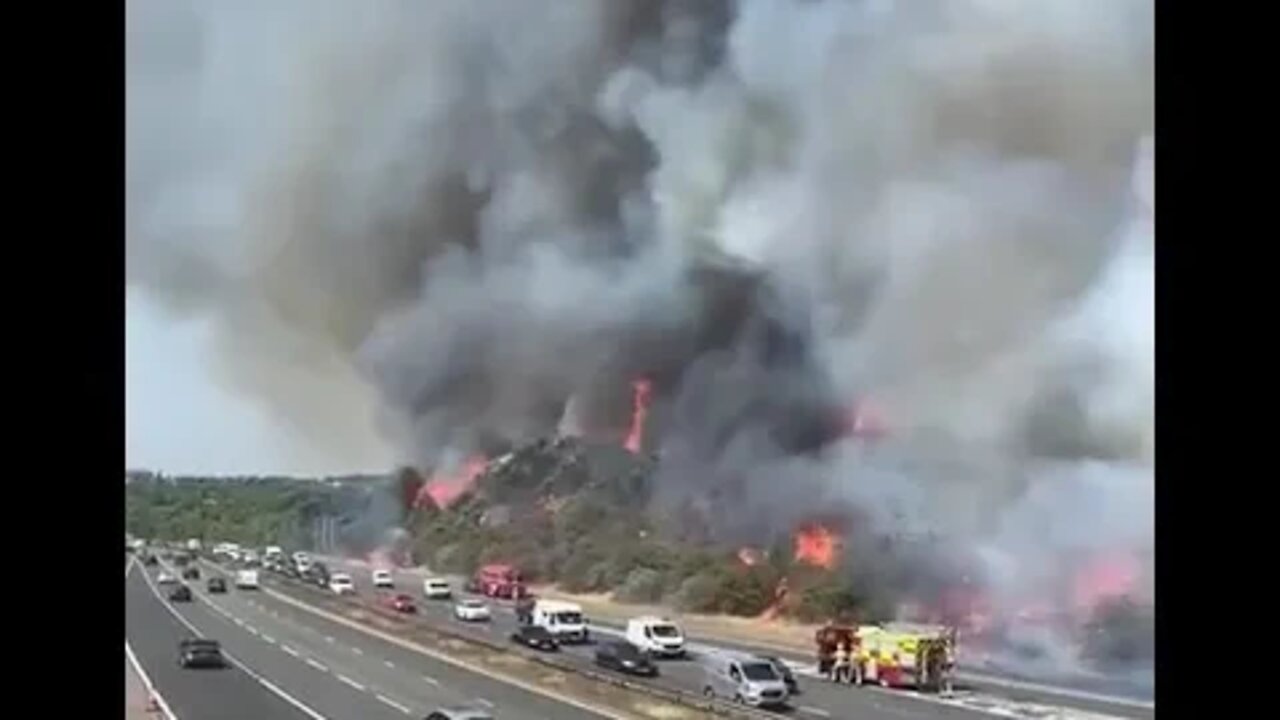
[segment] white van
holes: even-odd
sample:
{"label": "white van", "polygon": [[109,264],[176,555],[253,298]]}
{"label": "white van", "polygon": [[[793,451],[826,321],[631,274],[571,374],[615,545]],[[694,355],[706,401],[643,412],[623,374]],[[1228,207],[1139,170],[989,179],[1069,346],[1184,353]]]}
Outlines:
{"label": "white van", "polygon": [[423,594],[426,599],[449,599],[452,595],[451,585],[447,579],[438,578],[428,578],[423,581]]}
{"label": "white van", "polygon": [[685,653],[685,641],[681,629],[673,622],[667,619],[654,616],[644,616],[630,619],[627,624],[625,637],[629,643],[658,657],[683,657]]}
{"label": "white van", "polygon": [[239,589],[259,589],[259,579],[257,570],[245,569],[237,571],[235,578],[235,587]]}
{"label": "white van", "polygon": [[586,642],[589,637],[585,619],[580,606],[575,603],[551,600],[537,600],[531,615],[531,624],[545,628],[561,643]]}
{"label": "white van", "polygon": [[708,697],[726,699],[756,707],[778,707],[786,705],[789,695],[785,681],[771,662],[765,659],[743,654],[713,653],[703,657],[704,679],[703,694]]}

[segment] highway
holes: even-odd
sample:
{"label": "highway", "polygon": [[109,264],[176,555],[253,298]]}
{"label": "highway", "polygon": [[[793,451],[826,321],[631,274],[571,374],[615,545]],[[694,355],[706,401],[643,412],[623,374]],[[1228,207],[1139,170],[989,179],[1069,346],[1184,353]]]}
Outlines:
{"label": "highway", "polygon": [[[1054,717],[1063,719],[1111,717],[1145,718],[1154,716],[1153,708],[1116,704],[1108,700],[1089,697],[1045,698],[1042,690],[1009,688],[998,694],[986,691],[965,690],[946,700],[933,695],[871,687],[857,688],[838,686],[812,676],[811,668],[794,659],[788,662],[796,669],[802,691],[789,714],[798,717],[823,718],[893,718],[899,720],[972,720],[996,715],[1006,717]],[[460,623],[452,617],[452,602],[421,600],[421,574],[413,571],[398,571],[396,579],[398,589],[417,597],[422,621],[450,626],[492,640],[503,641],[516,626],[514,613],[503,604],[492,603],[494,619],[488,623]],[[702,670],[695,661],[677,661],[660,662],[661,675],[657,680],[633,679],[638,684],[654,682],[661,686],[697,694],[702,688]],[[269,573],[263,573],[273,586],[305,601],[328,602],[328,594],[316,588],[275,579]],[[363,598],[370,602],[376,597],[367,566],[353,562],[331,563],[331,569],[340,568],[351,573]],[[578,667],[595,669],[592,660],[594,648],[587,646],[566,646],[561,654]],[[279,612],[285,612],[286,604],[264,598],[263,603]],[[597,634],[619,634],[616,628],[592,625]],[[305,611],[295,611],[294,621],[304,624],[310,622]],[[708,648],[706,644],[690,643],[694,652]]]}
{"label": "highway", "polygon": [[[497,717],[523,720],[600,718],[600,714],[476,674],[271,600],[263,593],[233,591],[223,595],[206,595],[202,582],[189,582],[197,597],[190,603],[168,603],[140,564],[126,571],[126,639],[154,686],[180,720],[214,718],[267,720],[306,718],[313,720],[379,720],[424,717],[436,707],[466,704],[488,709]],[[180,639],[199,635],[220,640],[234,666],[222,671],[182,670],[176,666],[176,650]]]}

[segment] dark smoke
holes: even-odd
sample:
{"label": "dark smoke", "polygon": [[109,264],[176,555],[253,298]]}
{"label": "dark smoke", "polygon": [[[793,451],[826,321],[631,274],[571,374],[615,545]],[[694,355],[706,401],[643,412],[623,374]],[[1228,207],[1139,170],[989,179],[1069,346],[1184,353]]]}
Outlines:
{"label": "dark smoke", "polygon": [[[316,455],[338,463],[364,457],[434,469],[568,428],[623,438],[630,415],[630,381],[651,379],[655,400],[646,442],[662,454],[657,503],[703,509],[716,539],[784,532],[817,509],[843,503],[864,509],[876,526],[906,533],[937,533],[988,553],[1000,598],[1018,597],[1045,556],[1116,544],[1150,547],[1153,439],[1150,290],[1152,231],[1141,219],[1155,196],[1149,184],[1131,192],[1135,150],[1152,132],[1152,6],[1150,0],[668,1],[623,0],[286,2],[130,0],[128,14],[128,281],[177,312],[211,315],[221,332],[212,367],[299,432]],[[891,430],[881,443],[840,439],[847,408],[868,397],[883,411]]]}

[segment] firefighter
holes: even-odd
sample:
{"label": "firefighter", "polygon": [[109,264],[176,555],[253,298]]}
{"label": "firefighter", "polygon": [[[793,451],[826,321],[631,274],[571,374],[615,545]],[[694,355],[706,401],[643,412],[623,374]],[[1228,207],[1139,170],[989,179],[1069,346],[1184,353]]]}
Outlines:
{"label": "firefighter", "polygon": [[834,678],[835,682],[846,682],[851,681],[851,648],[847,641],[842,640],[837,647],[834,670]]}

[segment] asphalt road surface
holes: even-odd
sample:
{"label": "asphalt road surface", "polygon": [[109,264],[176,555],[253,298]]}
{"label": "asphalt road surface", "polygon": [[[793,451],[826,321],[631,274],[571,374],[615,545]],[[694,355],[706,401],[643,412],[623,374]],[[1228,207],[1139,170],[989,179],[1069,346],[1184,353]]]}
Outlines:
{"label": "asphalt road surface", "polygon": [[[129,641],[149,675],[156,666],[152,681],[180,720],[204,718],[252,719],[307,718],[314,720],[381,720],[425,717],[434,707],[468,705],[489,709],[497,718],[522,720],[599,718],[596,714],[448,664],[272,600],[264,593],[231,591],[226,594],[206,595],[202,581],[188,583],[197,594],[193,602],[170,604],[160,599],[141,566],[135,566],[126,578]],[[221,671],[184,671],[175,667],[177,641],[195,634],[188,623],[202,635],[220,640],[228,654],[243,666]],[[245,667],[307,709],[297,708],[244,671]]]}
{"label": "asphalt road surface", "polygon": [[[800,659],[783,652],[771,651],[793,667],[802,692],[794,700],[794,715],[802,717],[889,717],[896,719],[971,719],[995,715],[1009,717],[1058,717],[1063,720],[1093,717],[1126,717],[1143,720],[1155,716],[1155,707],[1093,693],[1051,688],[1002,680],[997,684],[970,683],[948,701],[936,696],[897,689],[859,688],[833,684],[815,676],[812,659]],[[397,592],[407,592],[419,599],[419,611],[432,621],[462,625],[452,618],[453,602],[421,600],[422,574],[416,570],[396,570]],[[653,682],[692,693],[700,693],[704,672],[695,661],[663,661],[659,664],[661,676]],[[474,630],[500,640],[516,629],[516,619],[507,602],[489,600],[494,619],[487,624],[467,624]],[[330,570],[341,570],[351,574],[362,597],[373,599],[378,592],[371,584],[370,569],[359,562],[329,560]],[[594,646],[567,646],[562,648],[564,655],[575,657],[584,666],[593,665]],[[720,648],[752,649],[718,641],[714,644],[689,642],[692,653]],[[622,634],[616,626],[592,624],[595,635]],[[454,593],[460,589],[454,581]]]}

